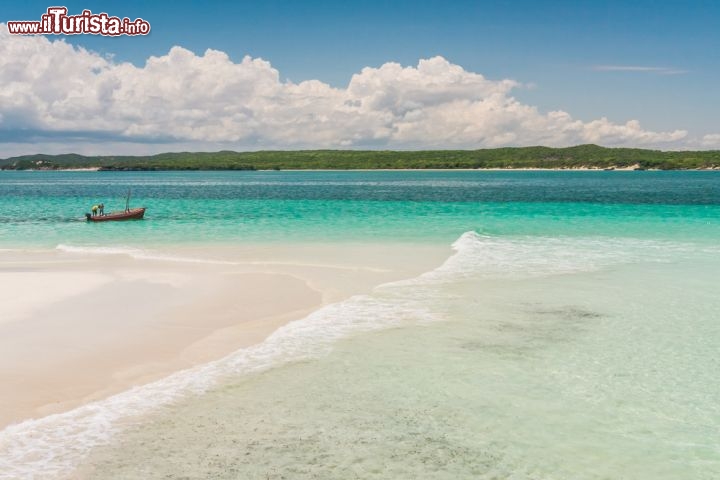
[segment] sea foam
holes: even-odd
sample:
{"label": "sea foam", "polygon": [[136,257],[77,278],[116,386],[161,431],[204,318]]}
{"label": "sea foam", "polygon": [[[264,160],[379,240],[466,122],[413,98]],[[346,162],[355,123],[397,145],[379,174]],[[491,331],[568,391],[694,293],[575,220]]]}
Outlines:
{"label": "sea foam", "polygon": [[125,255],[138,260],[149,260],[164,261],[184,263],[195,263],[225,265],[239,265],[239,262],[192,257],[185,257],[173,255],[163,254],[149,250],[126,246],[109,246],[105,247],[97,246],[77,246],[61,244],[56,246],[56,250],[63,252],[75,254],[100,255]]}

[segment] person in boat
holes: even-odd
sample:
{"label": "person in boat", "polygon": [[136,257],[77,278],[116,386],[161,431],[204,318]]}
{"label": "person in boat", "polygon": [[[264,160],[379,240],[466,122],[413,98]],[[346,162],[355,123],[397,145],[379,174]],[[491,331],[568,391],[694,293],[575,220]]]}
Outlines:
{"label": "person in boat", "polygon": [[104,205],[102,202],[99,206],[99,215],[102,216],[104,215]]}
{"label": "person in boat", "polygon": [[100,206],[98,205],[93,205],[91,209],[92,212],[92,216],[97,216],[98,212],[100,208]]}

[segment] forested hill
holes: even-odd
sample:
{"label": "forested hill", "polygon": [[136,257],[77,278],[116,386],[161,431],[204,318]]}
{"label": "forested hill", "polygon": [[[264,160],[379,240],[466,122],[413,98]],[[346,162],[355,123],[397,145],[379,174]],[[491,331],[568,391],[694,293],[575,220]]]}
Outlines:
{"label": "forested hill", "polygon": [[149,156],[84,156],[75,154],[49,155],[42,154],[13,157],[0,160],[0,169],[20,170],[31,169],[64,169],[97,168],[101,170],[250,170],[273,169],[404,169],[551,168],[561,169],[584,168],[689,169],[720,169],[720,151],[665,151],[623,148],[607,148],[594,145],[583,145],[567,148],[529,147],[470,150],[390,151],[325,150],[233,152],[234,151],[165,153]]}

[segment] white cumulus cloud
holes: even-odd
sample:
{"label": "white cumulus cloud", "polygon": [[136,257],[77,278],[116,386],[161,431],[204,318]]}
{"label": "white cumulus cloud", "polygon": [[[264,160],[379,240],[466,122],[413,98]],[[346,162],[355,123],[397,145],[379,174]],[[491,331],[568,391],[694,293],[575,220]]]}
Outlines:
{"label": "white cumulus cloud", "polygon": [[705,148],[714,149],[720,149],[720,132],[715,134],[708,134],[703,136],[700,143],[701,147]]}
{"label": "white cumulus cloud", "polygon": [[[512,79],[491,80],[478,73],[470,72],[440,56],[422,60],[414,67],[390,62],[377,67],[366,67],[352,77],[346,88],[336,88],[315,79],[298,83],[281,80],[280,74],[268,61],[248,56],[236,64],[223,52],[208,49],[202,56],[180,47],[173,47],[166,56],[150,57],[143,67],[113,61],[92,52],[40,36],[13,36],[0,24],[0,139],[8,150],[41,151],[42,147],[100,153],[151,152],[184,149],[208,150],[219,147],[242,149],[275,148],[467,148],[532,145],[562,146],[586,143],[673,148],[688,135],[686,131],[655,132],[643,129],[636,120],[616,124],[604,118],[583,123],[562,110],[544,113],[515,99],[512,91],[521,85]],[[87,146],[100,140],[118,150],[110,152]]]}

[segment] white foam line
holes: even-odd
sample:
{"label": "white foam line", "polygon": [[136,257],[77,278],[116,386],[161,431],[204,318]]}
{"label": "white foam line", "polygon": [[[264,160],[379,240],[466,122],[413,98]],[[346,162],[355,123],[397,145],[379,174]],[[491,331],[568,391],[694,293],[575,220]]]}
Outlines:
{"label": "white foam line", "polygon": [[247,265],[256,265],[260,266],[264,265],[273,266],[286,266],[309,267],[344,270],[365,271],[379,273],[386,273],[393,270],[373,267],[366,267],[354,265],[333,264],[302,262],[263,261],[249,261],[247,262],[238,262],[238,264]]}
{"label": "white foam line", "polygon": [[120,246],[114,247],[76,246],[60,244],[55,249],[63,252],[75,254],[108,255],[126,255],[136,259],[143,260],[165,261],[183,263],[195,263],[225,265],[272,266],[286,266],[309,267],[345,270],[366,271],[380,273],[386,273],[392,270],[381,268],[352,265],[304,262],[262,261],[231,261],[192,257],[184,257],[157,253],[131,247],[124,247]]}
{"label": "white foam line", "polygon": [[144,260],[165,261],[183,263],[194,263],[224,265],[239,265],[242,263],[230,261],[177,256],[160,254],[140,249],[129,247],[94,247],[92,246],[84,247],[59,244],[56,249],[67,253],[78,254],[105,255],[126,255],[139,260]]}

